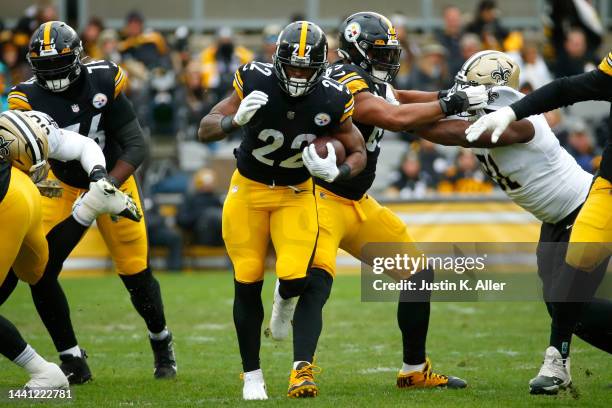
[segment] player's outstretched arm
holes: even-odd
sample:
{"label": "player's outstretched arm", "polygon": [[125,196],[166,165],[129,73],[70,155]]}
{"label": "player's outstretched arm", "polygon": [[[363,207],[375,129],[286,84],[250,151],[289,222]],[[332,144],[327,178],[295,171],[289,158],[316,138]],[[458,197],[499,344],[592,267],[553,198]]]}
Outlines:
{"label": "player's outstretched arm", "polygon": [[497,144],[491,141],[491,133],[488,132],[478,139],[471,142],[467,140],[465,132],[469,126],[469,122],[462,120],[443,120],[431,125],[425,126],[416,130],[415,133],[421,137],[434,143],[442,145],[453,146],[488,148],[512,145],[512,144],[529,142],[533,138],[535,131],[532,123],[527,120],[522,120],[511,124],[502,134]]}
{"label": "player's outstretched arm", "polygon": [[221,140],[236,129],[248,123],[255,114],[259,108],[267,104],[268,96],[266,93],[259,91],[253,91],[241,100],[237,92],[233,91],[231,95],[214,106],[210,113],[204,117],[201,121],[198,133],[199,139],[203,142],[209,142]]}
{"label": "player's outstretched arm", "polygon": [[437,101],[440,97],[440,92],[431,92],[412,90],[394,90],[395,97],[401,104],[424,103]]}
{"label": "player's outstretched arm", "polygon": [[438,100],[431,102],[394,105],[368,92],[361,92],[355,95],[355,111],[353,115],[357,122],[379,127],[391,131],[411,130],[437,121],[447,116],[470,110],[476,110],[484,108],[488,99],[488,95],[483,85],[478,87],[472,87],[457,92]]}
{"label": "player's outstretched arm", "polygon": [[610,100],[612,93],[612,76],[608,75],[599,69],[582,74],[558,79],[540,88],[509,106],[484,116],[477,121],[466,131],[468,140],[477,140],[485,131],[492,131],[492,141],[495,142],[510,123],[515,120],[550,111],[560,107],[567,106],[581,101],[594,100]]}

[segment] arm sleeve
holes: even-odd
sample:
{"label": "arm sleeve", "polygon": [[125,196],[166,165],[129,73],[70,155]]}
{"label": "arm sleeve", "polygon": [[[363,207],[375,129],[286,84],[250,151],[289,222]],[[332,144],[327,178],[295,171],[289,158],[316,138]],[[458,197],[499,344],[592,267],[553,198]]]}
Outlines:
{"label": "arm sleeve", "polygon": [[118,159],[126,162],[137,168],[145,160],[147,147],[144,138],[144,134],[136,117],[132,104],[122,92],[111,105],[109,112],[107,113],[109,120],[106,126],[106,130],[107,134],[112,135],[113,139],[119,144],[122,150],[122,154]]}
{"label": "arm sleeve", "polygon": [[516,114],[518,120],[522,119],[529,116],[546,112],[582,101],[593,100],[602,100],[609,101],[612,96],[612,76],[607,75],[599,69],[594,70],[583,74],[558,79],[529,94],[519,101],[514,103],[510,106]]}
{"label": "arm sleeve", "polygon": [[105,156],[96,142],[89,138],[72,131],[64,129],[56,129],[50,133],[49,140],[49,158],[64,161],[68,161],[75,160],[80,161],[81,165],[86,172],[90,174],[94,167],[98,165],[106,168]]}

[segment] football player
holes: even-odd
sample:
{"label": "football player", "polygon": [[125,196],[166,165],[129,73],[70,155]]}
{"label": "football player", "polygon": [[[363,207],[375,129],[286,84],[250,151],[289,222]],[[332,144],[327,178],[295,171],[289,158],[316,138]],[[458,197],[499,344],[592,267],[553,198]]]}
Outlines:
{"label": "football player", "polygon": [[[0,222],[3,226],[0,235],[0,305],[4,303],[16,285],[16,279],[12,281],[8,274],[34,285],[41,279],[49,258],[49,250],[53,250],[53,245],[48,245],[42,225],[41,197],[33,183],[45,179],[47,158],[62,160],[78,160],[90,176],[91,190],[77,200],[69,217],[57,226],[76,224],[83,225],[83,230],[94,221],[96,217],[104,212],[123,215],[135,221],[141,219],[133,200],[107,182],[104,156],[95,142],[73,132],[61,130],[49,117],[38,112],[15,112],[7,111],[0,114]],[[63,389],[68,387],[68,379],[58,366],[43,359],[21,336],[16,327],[5,318],[0,315],[0,354],[27,370],[31,377],[25,388]]]}
{"label": "football player", "polygon": [[[577,325],[584,313],[584,309],[590,307],[584,300],[595,291],[596,287],[592,283],[601,267],[605,267],[612,252],[612,162],[612,145],[609,139],[602,156],[600,169],[593,182],[587,198],[574,220],[564,264],[552,290],[552,295],[557,301],[552,310],[552,320],[550,346],[546,351],[544,364],[538,375],[530,383],[531,392],[554,393],[561,386],[565,386],[569,379],[569,354],[572,334],[577,331]],[[584,74],[558,79],[515,102],[479,119],[465,131],[467,135],[466,139],[471,142],[479,140],[485,131],[492,131],[490,141],[496,144],[507,127],[514,121],[582,101],[593,100],[612,101],[612,51],[602,61],[598,68]],[[612,131],[612,107],[608,126]]]}
{"label": "football player", "polygon": [[[399,70],[401,49],[391,22],[384,16],[371,12],[360,12],[350,16],[341,24],[338,53],[342,59],[329,68],[327,74],[349,88],[355,99],[355,110],[353,117],[365,140],[367,155],[366,169],[350,181],[316,179],[316,194],[319,211],[319,237],[310,275],[310,291],[301,296],[298,302],[284,299],[276,290],[269,331],[276,340],[287,336],[291,320],[306,320],[311,327],[300,357],[304,362],[312,362],[322,326],[322,309],[330,293],[336,266],[336,256],[339,247],[366,263],[372,263],[361,254],[363,246],[372,242],[392,242],[410,245],[414,242],[402,220],[366,193],[373,183],[384,130],[396,131],[407,130],[465,110],[479,109],[485,105],[487,95],[484,87],[469,87],[453,94],[395,90],[390,84]],[[467,386],[463,380],[434,373],[426,356],[425,345],[430,313],[429,294],[423,294],[423,301],[398,302],[398,323],[402,333],[404,354],[403,365],[397,378],[397,385],[401,388],[449,386],[457,389]],[[432,271],[426,270],[413,276],[413,280],[432,279]],[[316,389],[312,371],[307,370],[300,375]],[[305,163],[309,167],[309,158],[305,156]]]}
{"label": "football player", "polygon": [[[34,74],[33,78],[14,87],[8,95],[9,109],[36,110],[49,114],[61,127],[86,135],[97,143],[104,153],[109,170],[109,178],[113,184],[132,196],[141,210],[138,188],[133,173],[146,157],[146,147],[142,132],[131,104],[123,92],[127,79],[123,70],[111,61],[96,61],[85,63],[81,62],[82,46],[77,33],[64,22],[51,21],[41,25],[32,35],[27,57]],[[116,222],[108,215],[97,218],[97,224],[114,261],[120,277],[130,294],[132,303],[147,325],[150,342],[154,355],[154,378],[168,378],[177,375],[171,335],[167,328],[159,284],[152,274],[148,262],[148,249],[145,222],[134,223],[121,219]],[[79,346],[71,322],[67,300],[57,279],[62,263],[53,263],[54,271],[47,271],[42,279],[31,287],[36,307],[60,354],[61,366],[73,384],[84,383],[92,377],[84,354]],[[50,232],[68,214],[74,199],[88,188],[88,176],[77,163],[50,160],[51,170],[49,178],[58,180],[63,190],[62,198],[43,198],[43,221],[45,232]],[[52,235],[49,239],[78,240],[78,232],[71,232],[60,237]]]}
{"label": "football player", "polygon": [[[259,355],[263,309],[261,296],[267,247],[271,239],[276,253],[276,273],[279,279],[278,293],[285,300],[308,292],[307,275],[318,236],[317,208],[311,175],[329,181],[346,180],[356,175],[365,167],[366,157],[363,138],[352,122],[354,99],[347,87],[324,76],[327,65],[327,42],[324,32],[312,22],[300,21],[287,25],[279,36],[273,64],[254,61],[239,68],[235,73],[233,93],[214,107],[201,123],[198,136],[204,141],[220,140],[236,129],[243,128],[242,142],[236,151],[237,169],[233,175],[223,210],[223,238],[234,268],[235,288],[234,317],[244,372],[243,399],[267,399]],[[328,154],[324,160],[314,153],[309,169],[304,168],[301,151],[318,136],[336,137],[345,146],[347,153],[346,161],[337,167],[335,151],[331,143],[327,144]],[[315,391],[301,375],[313,367],[309,364],[294,364],[290,379],[289,396],[304,396]],[[308,323],[297,317],[294,322],[294,361],[302,361],[300,342],[309,328]]]}

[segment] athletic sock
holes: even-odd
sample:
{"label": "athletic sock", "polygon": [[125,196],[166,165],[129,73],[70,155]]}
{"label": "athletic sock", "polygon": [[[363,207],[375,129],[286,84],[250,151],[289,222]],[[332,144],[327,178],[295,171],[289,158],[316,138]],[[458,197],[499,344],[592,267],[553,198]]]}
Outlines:
{"label": "athletic sock", "polygon": [[260,369],[260,363],[259,354],[261,343],[261,328],[264,316],[264,311],[261,293],[263,285],[263,281],[247,284],[239,282],[235,280],[235,292],[233,308],[233,317],[236,329],[244,373],[255,371]]}
{"label": "athletic sock", "polygon": [[46,236],[49,247],[49,259],[42,278],[34,285],[30,285],[32,297],[39,316],[47,329],[57,350],[66,350],[76,346],[77,342],[70,316],[68,301],[58,281],[58,277],[62,269],[65,260],[80,240],[87,229],[70,216],[52,229]]}
{"label": "athletic sock", "polygon": [[161,333],[166,327],[166,323],[160,287],[158,282],[153,275],[149,267],[141,272],[133,275],[119,275],[122,280],[130,295],[131,302],[136,310],[144,320],[150,333]]}
{"label": "athletic sock", "polygon": [[333,280],[330,274],[321,269],[314,268],[309,271],[309,281],[305,290],[299,298],[296,307],[293,320],[293,335],[294,361],[313,361],[317,345],[322,329],[323,322],[322,315],[323,308],[331,292]]}
{"label": "athletic sock", "polygon": [[158,333],[153,333],[149,331],[149,335],[150,339],[155,341],[159,341],[163,340],[167,338],[169,334],[169,331],[166,327],[165,329]]}
{"label": "athletic sock", "polygon": [[[422,291],[415,295],[422,301],[413,301],[415,294],[404,290],[400,295],[397,312],[397,321],[402,334],[403,350],[403,362],[408,365],[421,365],[426,359],[426,343],[430,314],[430,304],[429,299],[431,295],[431,291]],[[433,282],[433,270],[427,269],[414,275],[411,280],[417,282],[417,287],[422,287],[420,281]]]}
{"label": "athletic sock", "polygon": [[69,355],[77,358],[81,358],[82,357],[82,353],[80,348],[77,344],[76,346],[70,348],[59,352],[60,356],[65,355]]}
{"label": "athletic sock", "polygon": [[410,364],[403,363],[402,367],[400,371],[401,373],[406,374],[412,372],[422,372],[425,366],[425,362],[422,362],[424,363],[414,365]]}
{"label": "athletic sock", "polygon": [[28,346],[27,344],[15,326],[7,319],[0,315],[0,353],[8,359],[13,361],[24,352]]}
{"label": "athletic sock", "polygon": [[43,358],[28,344],[25,349],[13,362],[26,370],[31,375],[35,374],[39,372],[46,366],[48,362]]}

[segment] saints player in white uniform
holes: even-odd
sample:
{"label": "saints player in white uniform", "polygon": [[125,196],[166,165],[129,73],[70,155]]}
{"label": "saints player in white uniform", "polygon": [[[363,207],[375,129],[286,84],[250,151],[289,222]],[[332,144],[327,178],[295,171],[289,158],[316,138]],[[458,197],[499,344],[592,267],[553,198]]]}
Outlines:
{"label": "saints player in white uniform", "polygon": [[[436,143],[447,145],[458,145],[471,148],[480,161],[485,171],[512,200],[543,222],[538,250],[538,270],[544,285],[544,296],[549,313],[554,316],[555,301],[552,290],[564,260],[572,225],[588,194],[593,176],[582,169],[575,160],[561,145],[542,115],[534,115],[514,124],[504,133],[496,144],[491,143],[490,137],[471,142],[466,141],[465,132],[469,125],[468,120],[448,120],[416,132],[421,136]],[[480,84],[490,88],[490,99],[486,110],[494,111],[520,100],[524,95],[517,91],[519,72],[517,64],[504,54],[496,51],[481,51],[466,61],[456,78],[456,87]],[[546,349],[544,362],[537,377],[530,381],[530,392],[554,394],[571,384],[569,357],[561,358],[562,345],[555,342],[555,319],[553,318],[550,346]],[[575,333],[584,340],[611,353],[610,329],[598,327],[593,315],[610,313],[610,301],[594,299],[586,309]],[[607,263],[599,267],[593,279],[596,285],[603,277]]]}
{"label": "saints player in white uniform", "polygon": [[[0,114],[0,224],[4,226],[0,230],[0,306],[9,297],[17,282],[17,278],[35,285],[41,278],[50,259],[58,254],[53,251],[53,246],[47,242],[42,226],[41,199],[33,183],[42,181],[46,176],[47,160],[51,158],[62,161],[77,160],[90,175],[95,175],[96,181],[91,183],[88,193],[78,198],[73,208],[72,214],[57,227],[74,223],[85,229],[102,213],[121,214],[135,220],[140,220],[139,212],[130,212],[136,208],[132,199],[111,185],[103,176],[106,172],[104,155],[99,147],[93,140],[70,131],[60,130],[51,118],[40,112],[7,111]],[[31,377],[25,388],[63,389],[68,387],[68,379],[58,366],[43,359],[22,337],[17,329],[4,317],[0,316],[0,354],[27,370]],[[45,185],[40,191],[57,197],[62,191]]]}

